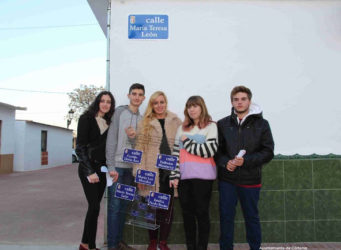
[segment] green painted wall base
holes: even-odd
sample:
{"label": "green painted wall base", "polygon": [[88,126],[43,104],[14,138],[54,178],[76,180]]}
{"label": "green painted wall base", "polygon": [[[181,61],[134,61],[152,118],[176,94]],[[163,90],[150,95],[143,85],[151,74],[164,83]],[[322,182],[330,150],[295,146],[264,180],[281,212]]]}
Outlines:
{"label": "green painted wall base", "polygon": [[[263,185],[259,205],[263,242],[341,242],[341,158],[334,158],[318,159],[312,158],[310,159],[276,159],[263,167]],[[211,226],[210,243],[217,243],[219,238],[219,216],[217,183],[215,183],[211,201]],[[175,203],[175,214],[171,234],[168,242],[182,244],[185,242],[182,220],[181,210],[178,199]],[[125,231],[125,240],[130,243],[135,244],[148,244],[148,234],[147,230],[130,226],[126,226]],[[245,231],[242,213],[239,204],[237,210],[235,228],[235,242],[246,242],[245,237]]]}

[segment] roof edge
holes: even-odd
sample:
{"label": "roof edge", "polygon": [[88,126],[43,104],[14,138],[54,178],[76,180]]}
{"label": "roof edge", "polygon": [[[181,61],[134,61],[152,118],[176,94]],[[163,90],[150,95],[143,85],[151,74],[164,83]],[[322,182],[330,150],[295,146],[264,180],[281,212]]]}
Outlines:
{"label": "roof edge", "polygon": [[107,36],[107,11],[110,0],[87,0],[87,1],[99,24],[105,36]]}
{"label": "roof edge", "polygon": [[32,120],[16,119],[17,122],[23,122],[35,124],[40,125],[46,126],[50,127],[57,128],[70,131],[73,131],[73,129],[71,129],[55,125],[48,124],[34,121]]}
{"label": "roof edge", "polygon": [[0,105],[4,106],[11,109],[20,110],[27,110],[27,108],[25,107],[21,107],[12,105],[5,103],[0,102]]}

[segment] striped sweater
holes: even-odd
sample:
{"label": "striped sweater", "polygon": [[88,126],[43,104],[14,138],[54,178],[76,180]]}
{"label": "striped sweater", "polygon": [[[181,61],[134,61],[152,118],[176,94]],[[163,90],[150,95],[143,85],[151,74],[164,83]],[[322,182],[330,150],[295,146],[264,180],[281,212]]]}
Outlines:
{"label": "striped sweater", "polygon": [[[199,179],[212,180],[216,179],[216,166],[213,157],[216,152],[218,147],[217,138],[218,135],[216,123],[212,122],[209,125],[202,129],[197,126],[193,127],[190,131],[184,131],[182,127],[179,127],[177,133],[173,151],[173,155],[178,157],[177,168],[171,172],[170,180],[175,179]],[[188,138],[181,142],[181,138],[184,135]]]}

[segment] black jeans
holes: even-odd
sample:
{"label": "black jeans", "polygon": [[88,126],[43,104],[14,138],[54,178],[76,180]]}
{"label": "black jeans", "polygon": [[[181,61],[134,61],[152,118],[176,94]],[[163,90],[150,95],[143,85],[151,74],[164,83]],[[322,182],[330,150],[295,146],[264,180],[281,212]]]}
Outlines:
{"label": "black jeans", "polygon": [[[208,242],[210,229],[209,208],[210,199],[211,197],[213,180],[191,179],[181,180],[179,186],[179,198],[182,209],[183,218],[186,240],[187,249],[207,249]],[[198,228],[198,238],[197,235],[197,226]]]}
{"label": "black jeans", "polygon": [[97,225],[100,208],[100,203],[104,193],[106,185],[106,174],[98,171],[97,174],[99,177],[100,182],[92,184],[88,182],[87,175],[86,177],[78,167],[78,172],[88,204],[88,208],[84,224],[83,234],[82,239],[82,243],[88,244],[90,249],[96,248],[96,242]]}

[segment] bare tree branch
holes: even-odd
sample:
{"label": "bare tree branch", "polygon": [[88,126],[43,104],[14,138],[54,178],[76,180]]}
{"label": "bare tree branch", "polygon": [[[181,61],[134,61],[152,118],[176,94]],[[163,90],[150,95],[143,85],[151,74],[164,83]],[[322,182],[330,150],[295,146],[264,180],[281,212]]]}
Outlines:
{"label": "bare tree branch", "polygon": [[95,99],[98,93],[104,90],[106,90],[101,86],[102,87],[97,87],[93,85],[88,85],[90,86],[84,85],[80,85],[80,87],[75,89],[71,92],[67,93],[69,97],[70,101],[69,105],[68,106],[74,111],[73,118],[74,120],[78,120],[80,116],[89,106]]}

